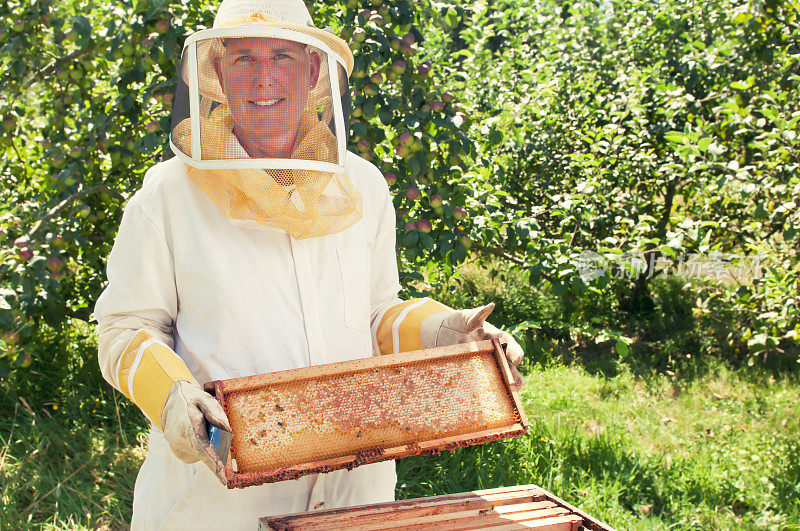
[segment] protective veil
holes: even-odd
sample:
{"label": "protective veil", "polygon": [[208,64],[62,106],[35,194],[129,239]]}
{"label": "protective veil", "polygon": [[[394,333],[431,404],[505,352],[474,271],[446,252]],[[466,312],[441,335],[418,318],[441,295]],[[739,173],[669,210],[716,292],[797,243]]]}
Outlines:
{"label": "protective veil", "polygon": [[288,232],[295,240],[338,233],[354,224],[362,215],[362,197],[344,173],[349,108],[348,73],[352,71],[353,57],[345,42],[331,33],[314,27],[305,6],[299,2],[271,2],[270,12],[252,10],[248,2],[222,3],[212,29],[197,32],[185,41],[174,107],[170,143],[174,153],[188,165],[188,175],[229,219],[256,222]]}

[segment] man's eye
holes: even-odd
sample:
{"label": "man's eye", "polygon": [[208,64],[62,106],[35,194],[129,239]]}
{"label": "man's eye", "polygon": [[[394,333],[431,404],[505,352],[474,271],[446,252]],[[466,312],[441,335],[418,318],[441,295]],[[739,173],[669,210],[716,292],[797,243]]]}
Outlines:
{"label": "man's eye", "polygon": [[279,53],[275,55],[275,59],[277,60],[284,59],[288,59],[292,57],[288,54],[284,53]]}
{"label": "man's eye", "polygon": [[234,63],[241,63],[253,61],[255,59],[251,56],[247,55],[242,55],[240,56],[239,56],[234,59]]}

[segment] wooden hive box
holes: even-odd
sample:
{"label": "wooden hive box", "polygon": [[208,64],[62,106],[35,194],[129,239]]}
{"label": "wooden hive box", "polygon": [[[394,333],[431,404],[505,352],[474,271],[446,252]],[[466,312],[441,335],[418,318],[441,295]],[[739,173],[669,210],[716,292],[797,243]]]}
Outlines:
{"label": "wooden hive box", "polygon": [[584,513],[536,485],[524,485],[448,495],[398,501],[336,509],[322,510],[272,517],[264,517],[259,520],[259,530],[302,530],[329,531],[345,529],[363,531],[425,529],[440,531],[457,531],[475,529],[507,530],[528,529],[543,531],[576,531],[580,530],[613,531],[610,527]]}
{"label": "wooden hive box", "polygon": [[524,434],[528,425],[518,394],[513,389],[513,379],[501,344],[496,341],[482,341],[445,347],[315,366],[255,376],[213,382],[213,391],[229,418],[233,433],[226,469],[229,488],[243,487],[414,455],[433,453]]}

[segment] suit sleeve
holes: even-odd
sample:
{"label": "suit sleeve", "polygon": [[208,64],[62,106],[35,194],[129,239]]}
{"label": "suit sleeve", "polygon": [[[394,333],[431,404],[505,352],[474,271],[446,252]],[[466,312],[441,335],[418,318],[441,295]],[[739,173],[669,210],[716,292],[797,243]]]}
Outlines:
{"label": "suit sleeve", "polygon": [[398,297],[400,286],[397,266],[395,213],[387,187],[384,183],[384,190],[381,213],[379,219],[378,230],[373,251],[371,280],[372,284],[371,325],[373,352],[377,355],[381,355],[422,349],[420,334],[421,325],[424,320],[433,315],[450,310],[448,307],[429,298],[403,300]]}
{"label": "suit sleeve", "polygon": [[96,303],[94,315],[98,323],[98,359],[103,376],[113,386],[131,399],[156,426],[162,427],[161,416],[168,395],[175,382],[182,380],[190,381],[194,379],[185,364],[173,350],[172,329],[178,310],[177,290],[175,285],[172,252],[163,232],[136,202],[135,195],[126,206],[123,217],[107,266],[108,284]]}

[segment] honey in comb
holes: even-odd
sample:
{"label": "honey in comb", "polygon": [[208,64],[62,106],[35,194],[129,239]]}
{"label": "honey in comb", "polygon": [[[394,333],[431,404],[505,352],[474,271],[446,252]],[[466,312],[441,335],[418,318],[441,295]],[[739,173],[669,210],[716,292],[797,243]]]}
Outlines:
{"label": "honey in comb", "polygon": [[[312,368],[287,371],[285,377],[277,378],[266,375],[222,382],[223,405],[230,420],[234,435],[231,452],[236,461],[236,474],[248,476],[250,481],[271,476],[261,472],[280,470],[285,474],[300,467],[313,473],[315,463],[329,463],[337,458],[351,458],[346,466],[381,460],[383,450],[404,447],[411,456],[421,442],[462,437],[463,445],[482,442],[471,435],[514,426],[518,436],[521,419],[508,386],[491,343],[483,341],[490,347],[477,351],[466,351],[441,357],[397,354],[407,362],[387,365],[387,361],[374,358],[342,363],[352,370],[336,371],[331,363],[319,377],[307,377]],[[271,381],[263,386],[259,380]]]}

